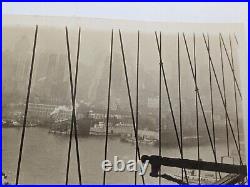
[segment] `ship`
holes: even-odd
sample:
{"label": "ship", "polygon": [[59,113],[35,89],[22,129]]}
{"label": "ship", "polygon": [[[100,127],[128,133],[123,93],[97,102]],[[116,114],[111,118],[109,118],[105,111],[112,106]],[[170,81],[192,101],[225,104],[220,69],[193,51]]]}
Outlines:
{"label": "ship", "polygon": [[[138,137],[138,144],[151,145],[158,145],[159,143],[160,142],[156,139],[154,139],[147,137]],[[136,144],[136,140],[134,136],[135,135],[129,134],[123,134],[122,136],[121,134],[120,141],[122,142],[126,142],[134,144]]]}
{"label": "ship", "polygon": [[[158,136],[157,132],[153,131],[145,130],[138,130],[138,144],[151,145],[158,145],[159,143]],[[120,137],[120,141],[122,142],[126,142],[134,144],[136,144],[136,140],[134,135],[134,131],[133,133],[126,134],[122,134]]]}
{"label": "ship", "polygon": [[[51,126],[49,130],[49,133],[65,135],[69,135],[70,134],[71,124],[71,119],[67,119],[63,120],[60,120],[55,122],[51,124]],[[83,117],[85,118],[81,118],[77,120],[76,119],[77,128],[77,132],[78,136],[88,136],[90,131],[91,122],[92,122],[91,118],[87,117]]]}
{"label": "ship", "polygon": [[[119,122],[113,125],[114,124],[110,123],[109,122],[108,135],[113,136],[121,136],[123,134],[128,134],[133,132],[133,125],[131,124]],[[106,135],[106,124],[102,121],[100,121],[96,123],[90,129],[90,135],[102,136]]]}

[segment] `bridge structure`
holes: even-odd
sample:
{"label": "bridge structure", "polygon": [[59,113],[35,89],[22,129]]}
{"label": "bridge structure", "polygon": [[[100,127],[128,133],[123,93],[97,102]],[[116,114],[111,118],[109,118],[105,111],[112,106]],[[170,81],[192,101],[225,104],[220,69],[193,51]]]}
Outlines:
{"label": "bridge structure", "polygon": [[[169,88],[167,76],[162,56],[162,36],[161,32],[154,32],[159,59],[159,140],[159,152],[154,155],[141,155],[138,140],[138,127],[140,123],[138,118],[139,86],[140,46],[141,42],[140,35],[140,31],[137,32],[137,60],[136,66],[137,70],[136,83],[136,106],[134,111],[132,100],[126,61],[126,54],[124,50],[122,31],[118,30],[119,39],[123,65],[131,116],[132,120],[135,140],[135,159],[144,162],[148,160],[151,165],[151,170],[150,177],[159,177],[159,184],[161,184],[163,179],[171,181],[180,184],[194,184],[192,183],[202,184],[201,171],[205,171],[216,172],[216,181],[208,181],[208,183],[223,184],[244,184],[247,180],[247,168],[242,157],[242,152],[240,144],[238,105],[238,100],[242,101],[242,95],[235,72],[233,53],[233,41],[232,36],[234,36],[234,41],[239,45],[235,34],[229,34],[229,48],[225,43],[223,34],[219,33],[218,36],[220,51],[221,67],[222,69],[223,85],[221,86],[214,63],[214,58],[211,54],[210,38],[208,34],[202,34],[202,36],[208,58],[208,63],[210,96],[212,125],[212,133],[209,127],[208,121],[208,117],[205,112],[203,99],[200,92],[197,76],[196,53],[196,34],[193,34],[192,43],[187,41],[185,33],[178,34],[177,40],[178,52],[177,56],[178,60],[178,86],[179,106],[180,112],[182,107],[181,88],[180,40],[184,41],[186,52],[195,89],[194,93],[195,97],[196,117],[197,160],[193,160],[185,159],[183,152],[183,128],[181,112],[179,116],[175,116]],[[77,124],[75,108],[77,84],[78,80],[78,69],[81,40],[81,28],[79,28],[78,35],[75,76],[73,76],[69,37],[69,33],[66,26],[65,30],[67,54],[68,58],[68,66],[70,82],[70,89],[72,105],[72,111],[68,150],[68,154],[66,162],[66,169],[65,184],[68,184],[69,170],[71,156],[73,137],[75,140],[75,149],[77,157],[77,165],[79,184],[83,184],[81,165],[77,131]],[[226,147],[229,150],[228,136],[232,136],[239,160],[240,165],[219,162],[216,150],[216,139],[215,134],[213,89],[217,89],[222,102],[225,115],[225,126],[227,137]],[[180,158],[170,158],[162,156],[162,141],[161,143],[162,122],[161,118],[162,114],[162,93],[164,90],[162,84],[167,94],[167,99],[178,147]],[[23,151],[27,116],[29,107],[29,101],[31,90],[33,71],[35,60],[38,32],[38,26],[36,26],[34,40],[27,92],[22,131],[18,161],[16,176],[16,184],[19,184],[19,177],[21,169],[22,153]],[[228,111],[225,85],[224,68],[224,61],[227,61],[232,73],[233,81],[236,122],[234,125]],[[108,140],[110,109],[113,51],[114,35],[115,31],[112,29],[110,43],[110,56],[109,69],[107,106],[106,121],[106,133],[104,147],[104,160],[107,159],[108,151]],[[204,122],[214,161],[215,162],[209,162],[201,160],[200,155],[200,149],[199,122],[198,118],[200,112],[203,116]],[[172,167],[181,168],[181,176],[175,176],[170,173],[162,173],[161,167]],[[193,179],[188,172],[188,170],[198,170],[199,174],[197,180]],[[103,171],[103,184],[106,184],[106,171]],[[139,174],[135,171],[135,184],[137,184]],[[146,184],[145,176],[141,176],[142,183]],[[223,59],[223,53],[226,54],[227,60]],[[215,81],[215,85],[212,84],[212,77]],[[177,117],[180,119],[177,125]],[[191,44],[193,54],[191,54]],[[228,157],[230,156],[228,151]]]}

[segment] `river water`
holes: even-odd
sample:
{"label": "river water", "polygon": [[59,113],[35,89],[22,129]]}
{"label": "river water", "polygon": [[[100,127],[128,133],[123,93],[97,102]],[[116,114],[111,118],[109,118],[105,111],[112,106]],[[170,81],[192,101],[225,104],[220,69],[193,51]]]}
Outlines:
{"label": "river water", "polygon": [[[22,184],[65,184],[66,167],[68,146],[69,136],[50,134],[46,128],[35,127],[31,128],[27,128],[25,137],[22,161],[20,173],[20,178],[19,182]],[[88,137],[79,137],[80,160],[81,160],[82,177],[83,183],[94,184],[102,184],[103,172],[101,167],[101,163],[104,158],[104,148],[105,138],[92,136]],[[2,166],[3,170],[7,175],[11,183],[15,183],[15,176],[16,172],[19,148],[21,132],[21,128],[2,128]],[[119,138],[109,137],[108,154],[108,159],[113,162],[115,156],[126,161],[135,158],[135,148],[133,144],[120,142]],[[106,179],[106,183],[111,184],[134,184],[134,172],[116,172],[112,171],[107,173]],[[74,184],[78,184],[78,176],[75,149],[75,145],[73,142],[72,150],[69,183]],[[214,161],[213,158],[211,149],[209,145],[201,146],[201,158],[206,161]],[[162,147],[162,155],[170,157],[179,157],[179,151],[177,147]],[[197,148],[195,144],[194,147],[184,147],[184,158],[197,159]],[[144,145],[140,145],[140,149],[141,155],[146,154],[158,154],[158,147]],[[150,169],[149,166],[145,175],[145,183],[158,184],[158,179],[149,176]],[[217,145],[217,151],[218,159],[219,161],[221,156],[226,154],[226,145]],[[180,169],[165,167],[163,168],[162,173],[180,174]],[[138,176],[138,183],[141,183],[141,178]],[[168,183],[163,178],[161,183]]]}

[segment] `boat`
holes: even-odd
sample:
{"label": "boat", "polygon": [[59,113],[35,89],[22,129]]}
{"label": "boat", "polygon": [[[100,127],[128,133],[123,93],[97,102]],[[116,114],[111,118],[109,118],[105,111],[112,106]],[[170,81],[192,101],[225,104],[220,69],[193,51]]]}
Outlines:
{"label": "boat", "polygon": [[22,127],[22,123],[21,125],[18,121],[12,120],[2,120],[2,127],[8,128],[17,127]]}
{"label": "boat", "polygon": [[90,127],[90,133],[88,134],[92,135],[99,136],[104,136],[106,134],[106,130],[104,122],[98,122],[96,125],[95,123],[93,127]]}
{"label": "boat", "polygon": [[[51,124],[49,131],[49,133],[63,135],[68,135],[70,134],[71,124],[71,119],[66,119],[64,120],[60,120],[55,122]],[[77,128],[77,132],[79,136],[88,136],[90,131],[91,119],[89,118],[82,118],[77,120],[76,119]]]}
{"label": "boat", "polygon": [[[127,124],[120,122],[113,125],[112,123],[109,123],[108,134],[110,136],[118,136],[118,137],[122,135],[123,134],[132,133],[133,129],[133,125],[131,124]],[[106,124],[102,121],[100,121],[95,124],[94,125],[94,126],[90,128],[90,135],[101,136],[105,136],[106,134]]]}
{"label": "boat", "polygon": [[[138,144],[151,145],[158,145],[159,143],[158,139],[155,138],[151,136],[145,136],[144,134],[144,136],[138,133]],[[122,142],[126,142],[134,144],[136,144],[136,140],[133,134],[131,133],[129,134],[122,134],[120,137],[120,141]]]}

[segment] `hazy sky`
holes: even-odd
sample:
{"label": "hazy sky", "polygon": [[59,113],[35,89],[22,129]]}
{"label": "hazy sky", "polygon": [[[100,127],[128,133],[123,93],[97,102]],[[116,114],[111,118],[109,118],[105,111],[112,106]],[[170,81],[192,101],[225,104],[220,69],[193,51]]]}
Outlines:
{"label": "hazy sky", "polygon": [[155,21],[178,22],[243,22],[247,25],[248,3],[200,3],[162,3],[91,3],[66,3],[68,2],[60,3],[29,3],[31,2],[23,3],[12,2],[14,3],[3,3],[3,14],[14,14],[37,15],[45,15],[68,16],[73,16],[105,18],[118,19],[141,20]]}

